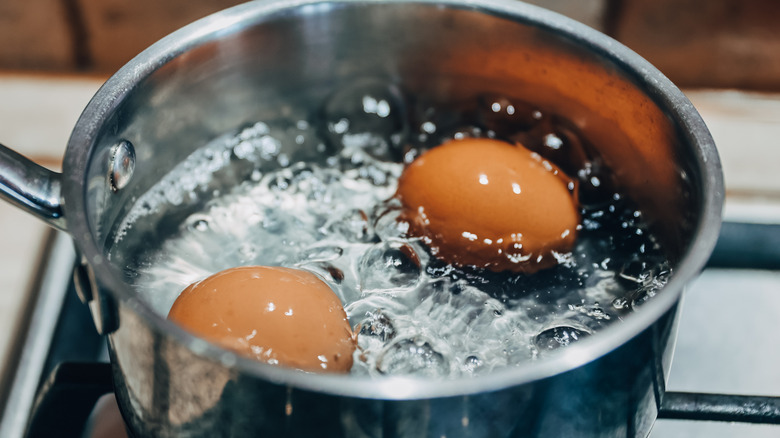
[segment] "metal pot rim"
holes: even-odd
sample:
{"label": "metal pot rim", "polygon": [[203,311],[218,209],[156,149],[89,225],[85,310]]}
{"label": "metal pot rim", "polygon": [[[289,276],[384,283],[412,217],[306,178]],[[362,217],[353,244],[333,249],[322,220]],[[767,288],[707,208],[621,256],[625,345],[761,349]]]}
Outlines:
{"label": "metal pot rim", "polygon": [[[64,197],[70,232],[87,262],[91,264],[99,281],[119,300],[136,312],[153,328],[200,355],[259,378],[308,390],[355,397],[398,400],[431,398],[480,393],[540,380],[578,367],[596,359],[624,344],[652,325],[678,301],[686,283],[695,277],[703,267],[714,245],[719,231],[724,191],[720,161],[711,136],[701,117],[681,91],[658,70],[634,52],[611,38],[580,23],[541,8],[510,0],[417,0],[410,2],[473,10],[532,24],[559,34],[611,60],[643,87],[658,105],[679,123],[688,143],[695,145],[695,157],[702,171],[702,213],[696,225],[692,242],[663,291],[619,324],[614,324],[566,349],[548,354],[545,358],[477,377],[442,380],[399,377],[375,378],[338,375],[311,374],[260,363],[240,356],[198,338],[176,326],[139,299],[121,279],[121,274],[103,255],[89,228],[84,199],[83,177],[89,163],[83,158],[90,156],[104,117],[132,93],[135,85],[170,60],[194,47],[228,33],[239,31],[267,18],[301,7],[331,8],[357,5],[370,6],[374,1],[348,0],[320,3],[315,0],[270,0],[243,4],[211,15],[185,27],[160,40],[128,63],[109,79],[94,96],[82,114],[70,138],[64,162]],[[407,0],[390,0],[385,3],[411,3]]]}

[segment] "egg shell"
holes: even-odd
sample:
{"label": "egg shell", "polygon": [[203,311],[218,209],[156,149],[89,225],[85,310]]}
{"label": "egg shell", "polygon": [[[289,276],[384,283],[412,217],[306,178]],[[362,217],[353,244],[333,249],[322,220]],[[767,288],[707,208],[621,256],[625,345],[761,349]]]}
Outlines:
{"label": "egg shell", "polygon": [[178,297],[170,310],[168,318],[197,335],[224,347],[266,363],[276,364],[313,372],[346,372],[350,370],[356,345],[352,330],[341,302],[329,286],[312,273],[296,269],[278,267],[248,266],[227,269],[189,286]]}
{"label": "egg shell", "polygon": [[474,266],[498,272],[505,271],[532,273],[558,264],[556,254],[570,251],[576,239],[580,218],[576,196],[576,183],[556,166],[522,146],[491,139],[470,138],[449,141],[424,153],[407,167],[400,178],[397,195],[404,208],[400,219],[408,222],[411,235],[421,237],[428,245],[434,255],[455,266]]}

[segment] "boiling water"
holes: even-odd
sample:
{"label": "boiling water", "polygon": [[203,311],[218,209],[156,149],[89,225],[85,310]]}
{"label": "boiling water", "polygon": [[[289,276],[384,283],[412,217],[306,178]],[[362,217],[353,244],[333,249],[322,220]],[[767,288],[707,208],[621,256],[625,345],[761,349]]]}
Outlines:
{"label": "boiling water", "polygon": [[[284,122],[284,129],[262,121],[239,132],[218,138],[194,154],[139,200],[117,233],[117,241],[132,231],[134,221],[177,200],[194,187],[207,182],[213,173],[241,162],[255,166],[246,181],[224,192],[215,192],[203,209],[187,218],[174,236],[144,255],[126,271],[140,294],[164,315],[184,287],[221,269],[243,265],[277,265],[306,269],[321,276],[341,298],[352,325],[359,334],[353,374],[411,374],[435,378],[485,374],[497,368],[518,365],[575,342],[618,320],[655,294],[671,273],[661,250],[642,222],[642,215],[616,189],[599,160],[571,125],[526,103],[501,97],[484,97],[468,109],[409,104],[397,89],[381,84],[358,84],[333,96],[325,105],[322,118],[312,121]],[[482,136],[518,141],[550,158],[580,182],[582,226],[573,252],[559,255],[559,266],[532,275],[502,274],[448,266],[432,256],[420,239],[405,236],[406,225],[397,220],[401,208],[393,197],[402,168],[423,150],[451,137]],[[285,151],[300,147],[320,151],[321,159],[298,161]]]}

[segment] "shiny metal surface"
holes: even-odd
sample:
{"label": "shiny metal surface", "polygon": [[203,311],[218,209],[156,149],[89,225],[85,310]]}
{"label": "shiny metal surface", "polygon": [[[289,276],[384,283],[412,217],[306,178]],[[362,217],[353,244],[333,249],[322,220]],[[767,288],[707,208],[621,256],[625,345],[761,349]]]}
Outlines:
{"label": "shiny metal surface", "polygon": [[38,294],[35,300],[34,311],[30,318],[29,328],[24,339],[24,346],[19,355],[17,369],[4,404],[0,425],[0,437],[23,437],[30,416],[44,368],[46,356],[54,336],[58,316],[63,304],[67,288],[63,286],[68,283],[76,256],[71,240],[65,233],[56,233],[52,232],[52,251],[41,268],[42,279]]}
{"label": "shiny metal surface", "polygon": [[[645,437],[649,431],[656,414],[663,369],[668,369],[676,314],[674,309],[650,328],[624,345],[598,360],[564,373],[522,385],[508,385],[504,388],[448,396],[399,399],[366,398],[349,394],[336,395],[246,373],[229,363],[205,360],[190,349],[155,332],[135,311],[120,304],[121,328],[110,337],[117,398],[126,421],[138,436],[151,437],[275,436],[298,437],[324,436],[335,437],[611,437]],[[373,385],[413,393],[417,385],[426,386],[418,379],[395,378],[377,382],[359,380],[362,385]]]}
{"label": "shiny metal surface", "polygon": [[[667,386],[668,391],[698,392],[712,394],[733,394],[775,396],[780,395],[780,376],[777,372],[777,365],[780,361],[780,350],[766,347],[777,324],[777,313],[780,309],[780,271],[747,269],[707,269],[697,278],[686,292],[681,303],[680,321],[673,364]],[[780,425],[733,423],[660,419],[654,425],[650,438],[774,438],[780,435]],[[728,257],[720,251],[731,249],[719,243],[715,251],[719,264]]]}
{"label": "shiny metal surface", "polygon": [[[133,195],[144,192],[169,169],[162,163],[177,162],[206,140],[252,121],[274,117],[281,109],[294,117],[314,111],[334,88],[357,77],[378,77],[396,81],[413,93],[467,96],[499,88],[506,92],[506,80],[520,91],[543,100],[564,99],[577,114],[585,104],[628,95],[639,99],[645,106],[631,115],[644,121],[632,141],[613,147],[604,142],[605,154],[614,153],[621,175],[636,181],[643,198],[651,200],[644,210],[659,214],[659,224],[671,230],[667,239],[680,261],[666,290],[625,322],[604,332],[542,364],[532,363],[500,376],[448,384],[422,382],[410,392],[399,393],[394,385],[366,385],[362,382],[290,374],[234,358],[247,371],[275,379],[290,379],[309,388],[383,398],[438,396],[492,389],[545,377],[597,358],[646,329],[676,302],[685,283],[699,271],[712,247],[719,227],[722,184],[718,158],[706,128],[686,98],[651,65],[609,38],[559,16],[515,2],[453,2],[449,8],[434,2],[344,2],[330,3],[257,2],[233,8],[173,34],[145,52],[110,79],[87,108],[72,137],[65,162],[69,175],[83,175],[81,183],[66,186],[73,213],[87,220],[74,221],[73,235],[94,238],[82,248],[100,280],[150,322],[182,343],[198,345],[198,341],[161,318],[133,295],[110,265],[121,264],[122,250],[109,264],[103,252],[117,221]],[[137,157],[134,181],[116,196],[103,184],[89,182],[105,179],[105,155],[119,137],[134,143]],[[517,77],[505,64],[528,53],[548,60],[568,59],[567,67],[578,65],[587,74],[578,80],[576,70],[565,70],[566,82],[524,87],[524,80],[550,81],[550,76]],[[460,61],[469,53],[484,54],[484,47],[505,48],[492,68],[487,64],[467,64],[473,74],[434,73],[438,63],[454,58]],[[667,131],[676,132],[680,143],[673,150],[654,140]],[[594,81],[584,98],[568,82],[587,79]],[[218,361],[226,352],[206,345],[202,353]],[[136,225],[135,234],[145,237],[143,226],[155,227],[158,222],[152,219]],[[632,122],[613,109],[610,115],[616,124]],[[634,157],[628,145],[648,149],[649,159],[637,152]],[[682,169],[691,186],[678,184],[677,168]],[[542,86],[558,86],[554,93],[536,96]],[[652,166],[642,169],[624,155]]]}
{"label": "shiny metal surface", "polygon": [[132,177],[135,166],[135,154],[133,144],[123,139],[112,148],[110,156],[108,182],[112,190],[116,192],[124,188],[129,182]]}
{"label": "shiny metal surface", "polygon": [[62,208],[60,175],[34,163],[21,155],[0,144],[0,197],[44,221],[55,228],[62,230],[66,227]]}
{"label": "shiny metal surface", "polygon": [[[568,19],[516,1],[440,1],[253,2],[216,14],[176,32],[145,51],[109,79],[85,109],[69,141],[62,178],[68,229],[106,292],[115,300],[118,328],[110,337],[117,396],[132,430],[140,436],[245,436],[252,434],[295,436],[502,436],[645,437],[655,417],[669,363],[678,301],[685,284],[698,274],[713,247],[720,222],[723,186],[719,160],[707,128],[688,100],[663,75],[631,51],[607,37]],[[442,381],[401,378],[376,379],[306,374],[254,362],[202,341],[174,326],[134,295],[120,271],[139,245],[166,226],[165,211],[137,224],[119,248],[112,247],[117,227],[135,198],[159,180],[175,164],[212,138],[248,123],[284,115],[310,117],[333,90],[360,77],[387,80],[411,94],[436,99],[468,99],[484,93],[512,93],[549,107],[574,120],[595,143],[633,199],[648,213],[675,261],[675,273],[664,290],[629,318],[547,358],[477,378]],[[118,192],[107,181],[113,146],[125,139],[135,146],[134,177]]]}

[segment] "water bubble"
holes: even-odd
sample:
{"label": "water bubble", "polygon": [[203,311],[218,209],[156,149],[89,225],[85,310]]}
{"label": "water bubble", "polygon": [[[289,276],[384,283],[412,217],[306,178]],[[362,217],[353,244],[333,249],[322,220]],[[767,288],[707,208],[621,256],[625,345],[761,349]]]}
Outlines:
{"label": "water bubble", "polygon": [[591,305],[587,305],[583,303],[578,303],[576,304],[569,304],[568,307],[570,310],[575,311],[590,318],[597,321],[605,320],[609,320],[613,317],[608,313],[597,303]]}
{"label": "water bubble", "polygon": [[555,134],[550,133],[550,134],[545,135],[543,140],[546,147],[556,150],[560,150],[563,145],[563,140]]}
{"label": "water bubble", "polygon": [[273,209],[266,209],[261,221],[261,226],[263,230],[268,232],[275,233],[282,233],[286,226],[286,222],[281,213]]}
{"label": "water bubble", "polygon": [[187,228],[191,230],[199,232],[203,232],[208,231],[210,227],[209,220],[210,219],[208,216],[200,214],[191,215],[185,223]]}
{"label": "water bubble", "polygon": [[640,306],[656,295],[667,283],[671,272],[665,264],[661,264],[661,268],[655,272],[644,281],[643,285],[636,290],[633,294],[631,304],[634,309]]}
{"label": "water bubble", "polygon": [[419,156],[420,152],[418,149],[410,149],[405,153],[403,158],[403,162],[407,164],[411,163]]}
{"label": "water bubble", "polygon": [[622,266],[618,274],[618,279],[626,284],[630,287],[635,287],[642,284],[653,274],[652,269],[648,269],[647,261],[633,260]]}
{"label": "water bubble", "polygon": [[387,185],[390,181],[390,174],[380,167],[378,166],[370,165],[362,168],[359,173],[361,178],[368,179],[376,186],[383,186]]}
{"label": "water bubble", "polygon": [[366,79],[356,81],[339,89],[328,99],[323,108],[323,121],[324,127],[321,131],[335,149],[362,150],[375,159],[390,161],[399,161],[403,154],[403,147],[407,136],[406,111],[402,94],[396,86],[385,80]]}
{"label": "water bubble", "polygon": [[343,271],[336,267],[329,264],[320,264],[329,274],[332,279],[338,283],[340,283],[344,280],[345,276]]}
{"label": "water bubble", "polygon": [[299,257],[299,261],[304,262],[315,262],[317,261],[322,262],[335,260],[343,254],[343,248],[335,245],[325,245],[321,246],[317,246],[309,248],[300,253]]}
{"label": "water bubble", "polygon": [[616,309],[617,310],[622,310],[630,308],[630,305],[628,301],[625,297],[616,297],[612,302],[612,307]]}
{"label": "water bubble", "polygon": [[534,345],[543,351],[549,350],[553,350],[570,345],[571,343],[576,342],[591,334],[583,329],[579,329],[569,326],[557,326],[544,330],[535,336]]}
{"label": "water bubble", "polygon": [[276,158],[282,148],[282,141],[276,135],[272,135],[269,126],[263,122],[259,122],[242,130],[234,139],[235,143],[231,150],[233,159],[246,160],[254,162],[258,162],[263,160],[268,161]]}
{"label": "water bubble", "polygon": [[436,107],[423,100],[418,100],[412,110],[412,118],[415,122],[413,126],[413,134],[408,138],[412,146],[411,150],[422,147],[424,149],[438,145],[451,138],[481,137],[481,129],[474,124],[474,119],[466,114],[474,108],[464,108],[462,104],[454,103],[445,107]]}
{"label": "water bubble", "polygon": [[483,364],[483,362],[478,356],[472,355],[466,358],[463,365],[465,371],[472,374],[476,373]]}
{"label": "water bubble", "polygon": [[655,296],[655,290],[643,288],[638,290],[634,293],[631,301],[631,305],[633,308],[637,308],[645,303],[650,299]]}
{"label": "water bubble", "polygon": [[[613,181],[613,173],[598,159],[594,159],[584,163],[576,172],[576,174],[569,174],[573,177],[576,177],[579,183],[578,190],[580,203],[587,208],[601,208],[614,203],[615,184]],[[613,206],[609,213],[614,213],[617,208]],[[565,167],[563,171],[568,171]]]}
{"label": "water bubble", "polygon": [[[351,323],[357,329],[359,349],[353,374],[414,373],[447,376],[483,374],[498,368],[519,364],[538,354],[574,341],[616,321],[660,292],[669,274],[660,245],[644,224],[645,217],[629,199],[616,195],[605,167],[576,128],[557,121],[555,114],[531,111],[531,129],[501,124],[522,112],[513,99],[484,102],[495,118],[483,123],[477,120],[474,101],[443,105],[415,97],[404,133],[382,131],[396,109],[391,101],[376,94],[355,93],[353,103],[359,117],[337,115],[315,122],[284,120],[253,125],[231,138],[224,137],[196,155],[199,165],[187,165],[150,192],[156,196],[138,199],[133,209],[148,215],[174,201],[202,210],[180,222],[182,216],[134,222],[127,239],[151,234],[136,232],[156,226],[154,238],[140,246],[151,248],[126,270],[139,294],[161,312],[166,312],[180,289],[209,273],[247,263],[299,267],[323,278],[341,299]],[[393,197],[404,164],[385,161],[385,146],[392,145],[407,164],[426,149],[452,137],[493,136],[509,141],[525,136],[546,160],[575,170],[570,176],[592,193],[585,193],[576,248],[569,254],[554,254],[559,265],[532,275],[488,272],[480,269],[453,267],[432,256],[423,238],[410,237],[400,201]],[[581,146],[588,157],[588,166],[558,161]],[[190,174],[194,184],[170,189],[170,181],[178,182]],[[364,121],[379,123],[379,133],[358,129]],[[426,136],[422,146],[414,139],[422,133]]]}
{"label": "water bubble", "polygon": [[349,128],[349,119],[345,118],[342,118],[335,122],[331,121],[327,125],[329,131],[334,134],[342,134],[346,133]]}
{"label": "water bubble", "polygon": [[237,136],[237,139],[244,141],[261,136],[270,132],[269,127],[266,123],[262,122],[258,122],[254,124],[241,130]]}
{"label": "water bubble", "polygon": [[286,154],[282,153],[277,156],[277,161],[280,167],[286,167],[291,164],[291,160],[289,156]]}
{"label": "water bubble", "polygon": [[415,288],[420,281],[422,274],[420,260],[415,250],[408,244],[401,242],[383,242],[374,245],[364,253],[358,265],[358,273],[360,278],[361,288],[364,292],[371,291],[389,291]]}
{"label": "water bubble", "polygon": [[325,226],[325,232],[330,235],[334,234],[352,242],[370,242],[373,238],[373,232],[370,227],[368,215],[362,209],[352,209],[343,216],[330,223]]}
{"label": "water bubble", "polygon": [[[301,266],[305,269],[317,274],[327,281],[331,281],[338,285],[344,281],[345,275],[344,271],[330,263],[326,262],[317,262],[315,263],[307,263]],[[339,294],[342,299],[344,298]]]}
{"label": "water bubble", "polygon": [[381,374],[402,375],[414,375],[424,377],[443,377],[449,375],[449,361],[427,341],[421,337],[413,338],[399,339],[384,349],[377,360],[376,367]]}
{"label": "water bubble", "polygon": [[[265,178],[264,183],[267,188],[276,193],[283,192],[287,192],[290,194],[303,194],[311,200],[321,200],[328,195],[328,188],[327,178],[319,167],[309,163],[299,162],[270,174]],[[291,198],[289,202],[295,202]],[[279,194],[279,196],[288,196],[284,195]]]}
{"label": "water bubble", "polygon": [[[456,271],[455,267],[439,259],[434,258],[427,263],[425,267],[425,271],[428,276],[433,279],[444,277],[447,278]],[[466,285],[461,282],[453,283],[450,288],[450,293],[457,295],[461,292]],[[449,283],[437,282],[432,285],[441,285]]]}
{"label": "water bubble", "polygon": [[388,240],[398,238],[405,236],[408,231],[409,224],[398,220],[402,212],[402,207],[400,203],[396,198],[391,200],[379,206],[372,215],[375,218],[374,223],[374,231],[379,238],[383,240]]}
{"label": "water bubble", "polygon": [[[567,176],[576,177],[579,171],[589,163],[593,161],[590,157],[589,148],[592,149],[578,126],[554,114],[539,126],[540,131],[538,135],[534,132],[533,137],[540,137],[541,141],[526,140],[532,145],[532,149],[558,166]],[[591,174],[589,182],[595,187],[601,186],[602,181],[600,172],[599,174]]]}
{"label": "water bubble", "polygon": [[239,246],[238,251],[239,256],[242,263],[250,261],[257,257],[257,248],[250,243],[244,243]]}
{"label": "water bubble", "polygon": [[286,190],[291,187],[292,183],[292,179],[288,172],[280,172],[278,173],[274,173],[267,181],[268,188],[275,191],[282,191]]}
{"label": "water bubble", "polygon": [[[466,138],[479,138],[483,137],[482,130],[478,127],[466,126],[456,129],[452,135],[454,139],[458,140]],[[490,131],[491,133],[494,131]]]}
{"label": "water bubble", "polygon": [[237,145],[233,149],[233,153],[237,158],[242,159],[247,159],[251,154],[254,150],[252,143],[249,141],[243,141]]}
{"label": "water bubble", "polygon": [[396,334],[396,330],[390,318],[380,309],[379,310],[366,312],[366,318],[361,321],[359,336],[370,336],[375,337],[381,341],[386,342],[392,340]]}

